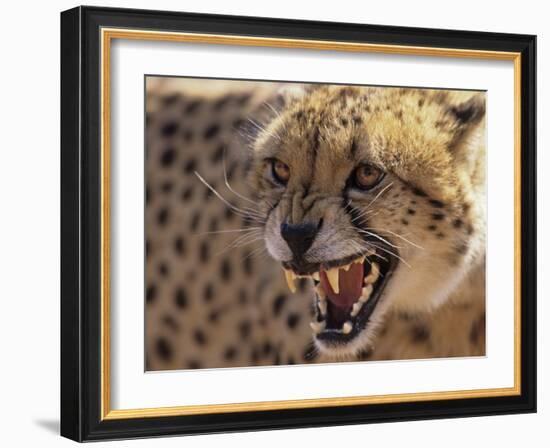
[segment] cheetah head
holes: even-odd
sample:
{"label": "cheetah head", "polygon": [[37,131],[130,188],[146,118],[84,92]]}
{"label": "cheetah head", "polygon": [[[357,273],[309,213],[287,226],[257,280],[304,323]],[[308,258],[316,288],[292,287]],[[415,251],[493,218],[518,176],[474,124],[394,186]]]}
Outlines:
{"label": "cheetah head", "polygon": [[484,257],[484,124],[485,106],[483,93],[438,91],[421,89],[373,88],[341,86],[297,87],[282,94],[279,110],[274,110],[274,117],[263,125],[253,144],[252,184],[258,195],[258,206],[265,217],[264,236],[268,253],[281,263],[290,289],[294,291],[295,278],[310,277],[314,291],[315,317],[311,325],[315,342],[319,349],[330,356],[344,358],[372,348],[389,310],[411,313],[426,312],[444,302],[465,276]]}

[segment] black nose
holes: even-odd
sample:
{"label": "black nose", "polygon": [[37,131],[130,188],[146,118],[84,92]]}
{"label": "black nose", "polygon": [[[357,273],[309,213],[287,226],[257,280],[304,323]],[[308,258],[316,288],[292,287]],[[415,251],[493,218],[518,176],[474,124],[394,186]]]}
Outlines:
{"label": "black nose", "polygon": [[318,225],[311,223],[290,224],[285,222],[281,224],[280,232],[283,238],[287,243],[295,258],[299,258],[303,256],[312,245],[316,235],[320,226],[320,222]]}

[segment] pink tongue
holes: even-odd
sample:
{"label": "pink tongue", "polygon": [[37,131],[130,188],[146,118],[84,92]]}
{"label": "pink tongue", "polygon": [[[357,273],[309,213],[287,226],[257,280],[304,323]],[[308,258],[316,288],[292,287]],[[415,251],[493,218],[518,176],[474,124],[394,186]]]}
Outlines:
{"label": "pink tongue", "polygon": [[325,271],[321,271],[320,276],[321,285],[327,295],[327,298],[335,305],[340,308],[348,309],[352,307],[353,303],[360,297],[362,291],[363,281],[363,264],[357,263],[353,263],[348,271],[341,269],[339,271],[339,293],[335,293],[332,289],[326,275]]}

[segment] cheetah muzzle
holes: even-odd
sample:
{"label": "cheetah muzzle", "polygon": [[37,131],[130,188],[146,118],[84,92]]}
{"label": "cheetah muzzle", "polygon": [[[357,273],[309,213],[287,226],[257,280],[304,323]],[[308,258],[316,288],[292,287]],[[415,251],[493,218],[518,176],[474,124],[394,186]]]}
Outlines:
{"label": "cheetah muzzle", "polygon": [[370,318],[381,300],[384,292],[398,263],[396,257],[388,257],[378,253],[376,249],[371,249],[367,255],[362,254],[308,266],[308,270],[295,270],[296,264],[282,262],[287,283],[291,291],[295,291],[295,278],[312,278],[315,291],[315,320],[310,325],[317,340],[322,341],[327,347],[335,347],[345,345],[357,337],[369,324]]}

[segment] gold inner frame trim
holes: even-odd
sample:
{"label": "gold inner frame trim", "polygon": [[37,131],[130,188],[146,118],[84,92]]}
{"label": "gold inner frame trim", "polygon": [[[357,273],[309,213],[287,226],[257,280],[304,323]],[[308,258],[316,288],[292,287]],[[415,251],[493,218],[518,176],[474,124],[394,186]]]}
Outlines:
{"label": "gold inner frame trim", "polygon": [[[101,35],[101,232],[101,370],[100,374],[101,394],[100,416],[102,420],[193,415],[236,412],[295,409],[389,403],[510,396],[521,394],[521,318],[521,246],[521,57],[521,53],[445,48],[312,40],[170,32],[148,31],[133,29],[101,28]],[[110,121],[110,51],[112,39],[120,39],[266,47],[391,54],[436,57],[449,57],[477,59],[514,61],[514,213],[514,273],[514,387],[467,390],[324,398],[200,405],[127,409],[111,409],[110,328]]]}

